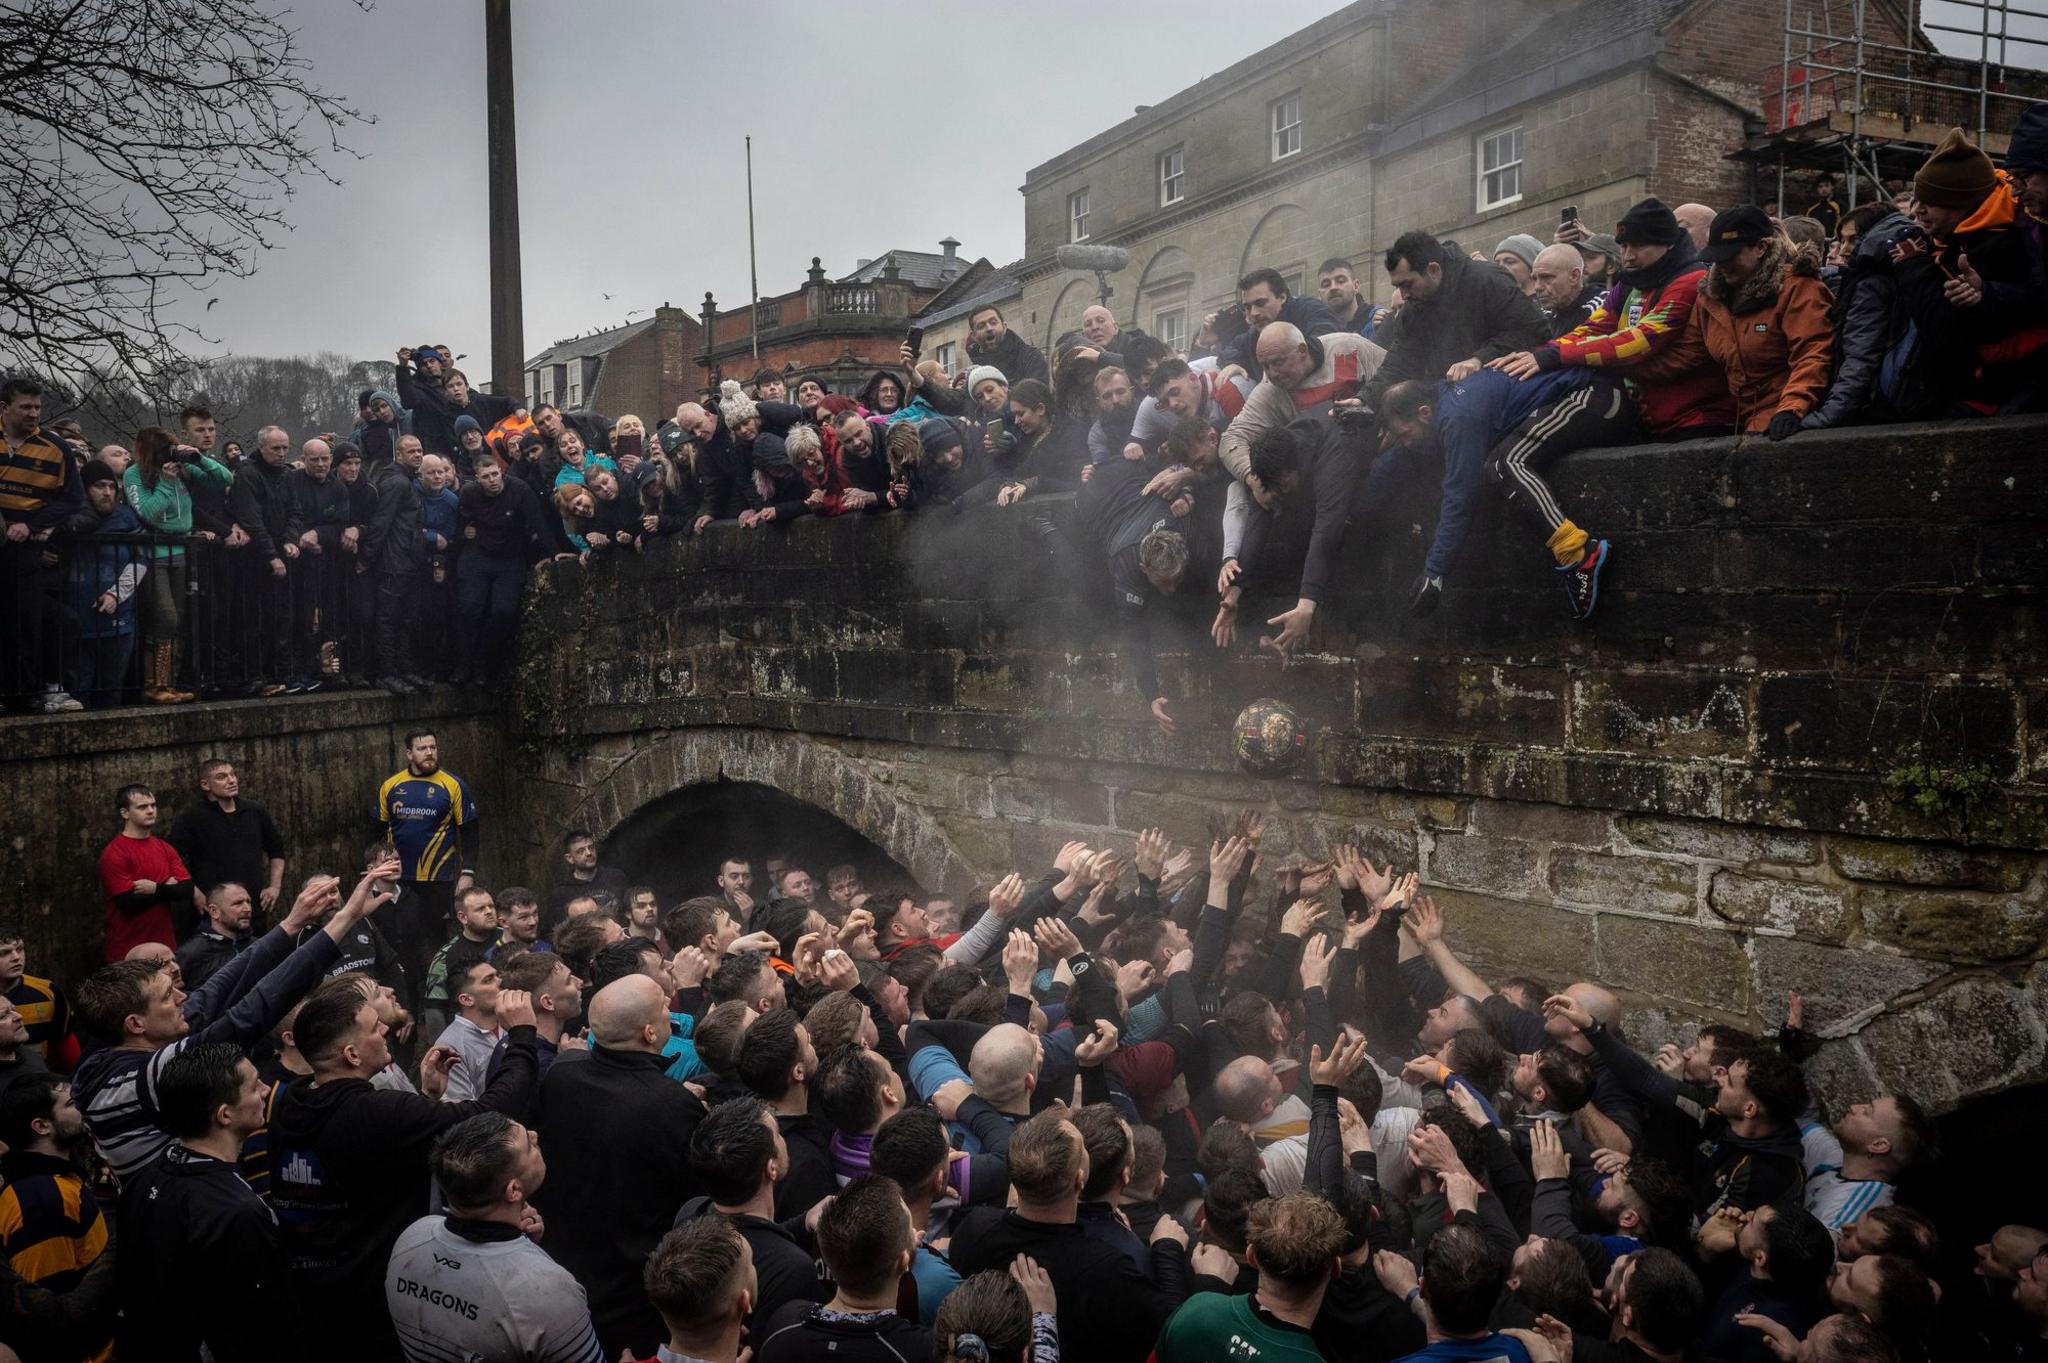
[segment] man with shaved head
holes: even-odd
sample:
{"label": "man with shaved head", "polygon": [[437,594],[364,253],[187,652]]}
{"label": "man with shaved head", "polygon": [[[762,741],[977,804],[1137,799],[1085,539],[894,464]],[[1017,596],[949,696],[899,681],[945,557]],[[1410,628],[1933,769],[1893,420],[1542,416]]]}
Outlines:
{"label": "man with shaved head", "polygon": [[1532,268],[1532,296],[1543,310],[1552,337],[1566,334],[1588,321],[1605,291],[1600,284],[1587,278],[1584,258],[1576,246],[1554,243],[1538,252]]}
{"label": "man with shaved head", "polygon": [[668,1337],[642,1286],[642,1268],[686,1199],[700,1191],[687,1157],[691,1134],[705,1115],[705,1106],[687,1087],[667,1077],[663,1049],[671,1029],[666,990],[646,974],[631,974],[602,987],[587,1003],[591,1044],[588,1060],[549,1068],[532,1117],[550,1175],[534,1201],[546,1219],[548,1250],[587,1288],[593,1320],[608,1359],[629,1348],[635,1357],[647,1357]]}
{"label": "man with shaved head", "polygon": [[[1517,1006],[1496,991],[1452,952],[1444,938],[1444,914],[1433,900],[1425,897],[1410,905],[1404,925],[1447,991],[1476,1002],[1479,1019],[1513,1056],[1529,1058],[1531,1075],[1537,1073],[1541,1054],[1555,1043],[1587,1059],[1592,1071],[1591,1101],[1576,1110],[1577,1128],[1587,1144],[1579,1149],[1581,1154],[1600,1147],[1628,1154],[1642,1137],[1644,1116],[1640,1103],[1600,1059],[1584,1033],[1561,1014],[1546,1018]],[[1611,1027],[1619,1022],[1619,1002],[1610,991],[1588,982],[1577,982],[1562,991],[1602,1025]]]}
{"label": "man with shaved head", "polygon": [[1676,220],[1689,236],[1695,253],[1705,247],[1709,230],[1716,214],[1713,208],[1699,203],[1685,203],[1673,210]]}
{"label": "man with shaved head", "polygon": [[[1280,319],[1260,330],[1255,347],[1265,374],[1223,434],[1219,454],[1232,480],[1225,507],[1223,560],[1218,579],[1220,609],[1216,638],[1227,644],[1224,616],[1235,616],[1249,527],[1261,505],[1247,482],[1253,472],[1253,447],[1260,437],[1304,418],[1326,416],[1336,407],[1355,408],[1361,386],[1372,381],[1386,355],[1379,345],[1353,332],[1332,330],[1321,336],[1309,335],[1293,323]],[[1285,652],[1304,636],[1315,605],[1304,596],[1282,621],[1281,652]],[[1277,584],[1283,593],[1295,584],[1286,584]]]}
{"label": "man with shaved head", "polygon": [[976,1093],[999,1111],[1014,1115],[1025,1115],[1031,1111],[1031,1101],[1042,1067],[1040,1039],[1022,1026],[1006,1023],[992,1028],[976,1042],[970,1056],[969,1069]]}

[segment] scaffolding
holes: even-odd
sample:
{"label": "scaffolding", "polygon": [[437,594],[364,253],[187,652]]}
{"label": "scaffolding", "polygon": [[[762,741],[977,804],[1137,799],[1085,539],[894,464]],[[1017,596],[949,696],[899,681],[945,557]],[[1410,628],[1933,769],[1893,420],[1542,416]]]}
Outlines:
{"label": "scaffolding", "polygon": [[[2048,0],[1785,0],[1782,56],[1762,76],[1764,124],[1733,157],[1750,162],[1759,177],[1775,166],[1777,197],[1784,210],[1788,174],[1801,171],[1833,173],[1844,189],[1844,209],[1889,193],[1909,178],[1952,125],[1974,130],[1975,143],[2000,160],[2007,149],[2007,130],[2025,105],[2048,102],[2048,80],[2023,56],[2048,57]],[[1933,43],[1933,33],[1975,44],[1975,57],[1939,51]]]}

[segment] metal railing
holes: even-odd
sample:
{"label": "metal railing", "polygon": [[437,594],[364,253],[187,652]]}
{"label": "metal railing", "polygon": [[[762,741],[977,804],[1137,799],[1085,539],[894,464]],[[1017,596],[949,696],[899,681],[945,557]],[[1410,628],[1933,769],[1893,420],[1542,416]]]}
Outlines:
{"label": "metal railing", "polygon": [[[334,546],[285,559],[282,576],[253,545],[234,546],[209,535],[58,533],[0,549],[0,698],[13,713],[255,696],[369,684],[376,636],[377,582],[359,555]],[[428,671],[445,671],[452,652],[453,574],[418,578],[412,628],[415,660]],[[441,617],[429,625],[438,601]]]}

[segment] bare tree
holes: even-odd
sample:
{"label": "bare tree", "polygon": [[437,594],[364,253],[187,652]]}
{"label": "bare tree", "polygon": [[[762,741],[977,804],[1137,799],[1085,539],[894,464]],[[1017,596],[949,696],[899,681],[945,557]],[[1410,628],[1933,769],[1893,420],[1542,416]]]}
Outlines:
{"label": "bare tree", "polygon": [[258,254],[286,224],[283,209],[297,182],[314,175],[335,182],[322,157],[347,150],[341,137],[367,116],[314,86],[294,28],[265,10],[263,0],[10,0],[0,41],[0,184],[7,186],[0,218],[0,341],[7,366],[36,371],[88,396],[109,381],[126,382],[161,400],[185,368],[184,351],[211,338],[167,315],[170,305],[222,277],[249,276]]}

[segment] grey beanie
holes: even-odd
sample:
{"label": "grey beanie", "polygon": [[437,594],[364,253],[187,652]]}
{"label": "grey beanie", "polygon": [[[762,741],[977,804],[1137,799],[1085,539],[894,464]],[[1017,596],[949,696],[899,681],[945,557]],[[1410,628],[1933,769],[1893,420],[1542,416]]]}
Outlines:
{"label": "grey beanie", "polygon": [[1530,234],[1522,233],[1509,236],[1500,242],[1493,253],[1495,257],[1502,253],[1512,253],[1520,258],[1532,268],[1536,257],[1543,248],[1543,244]]}

